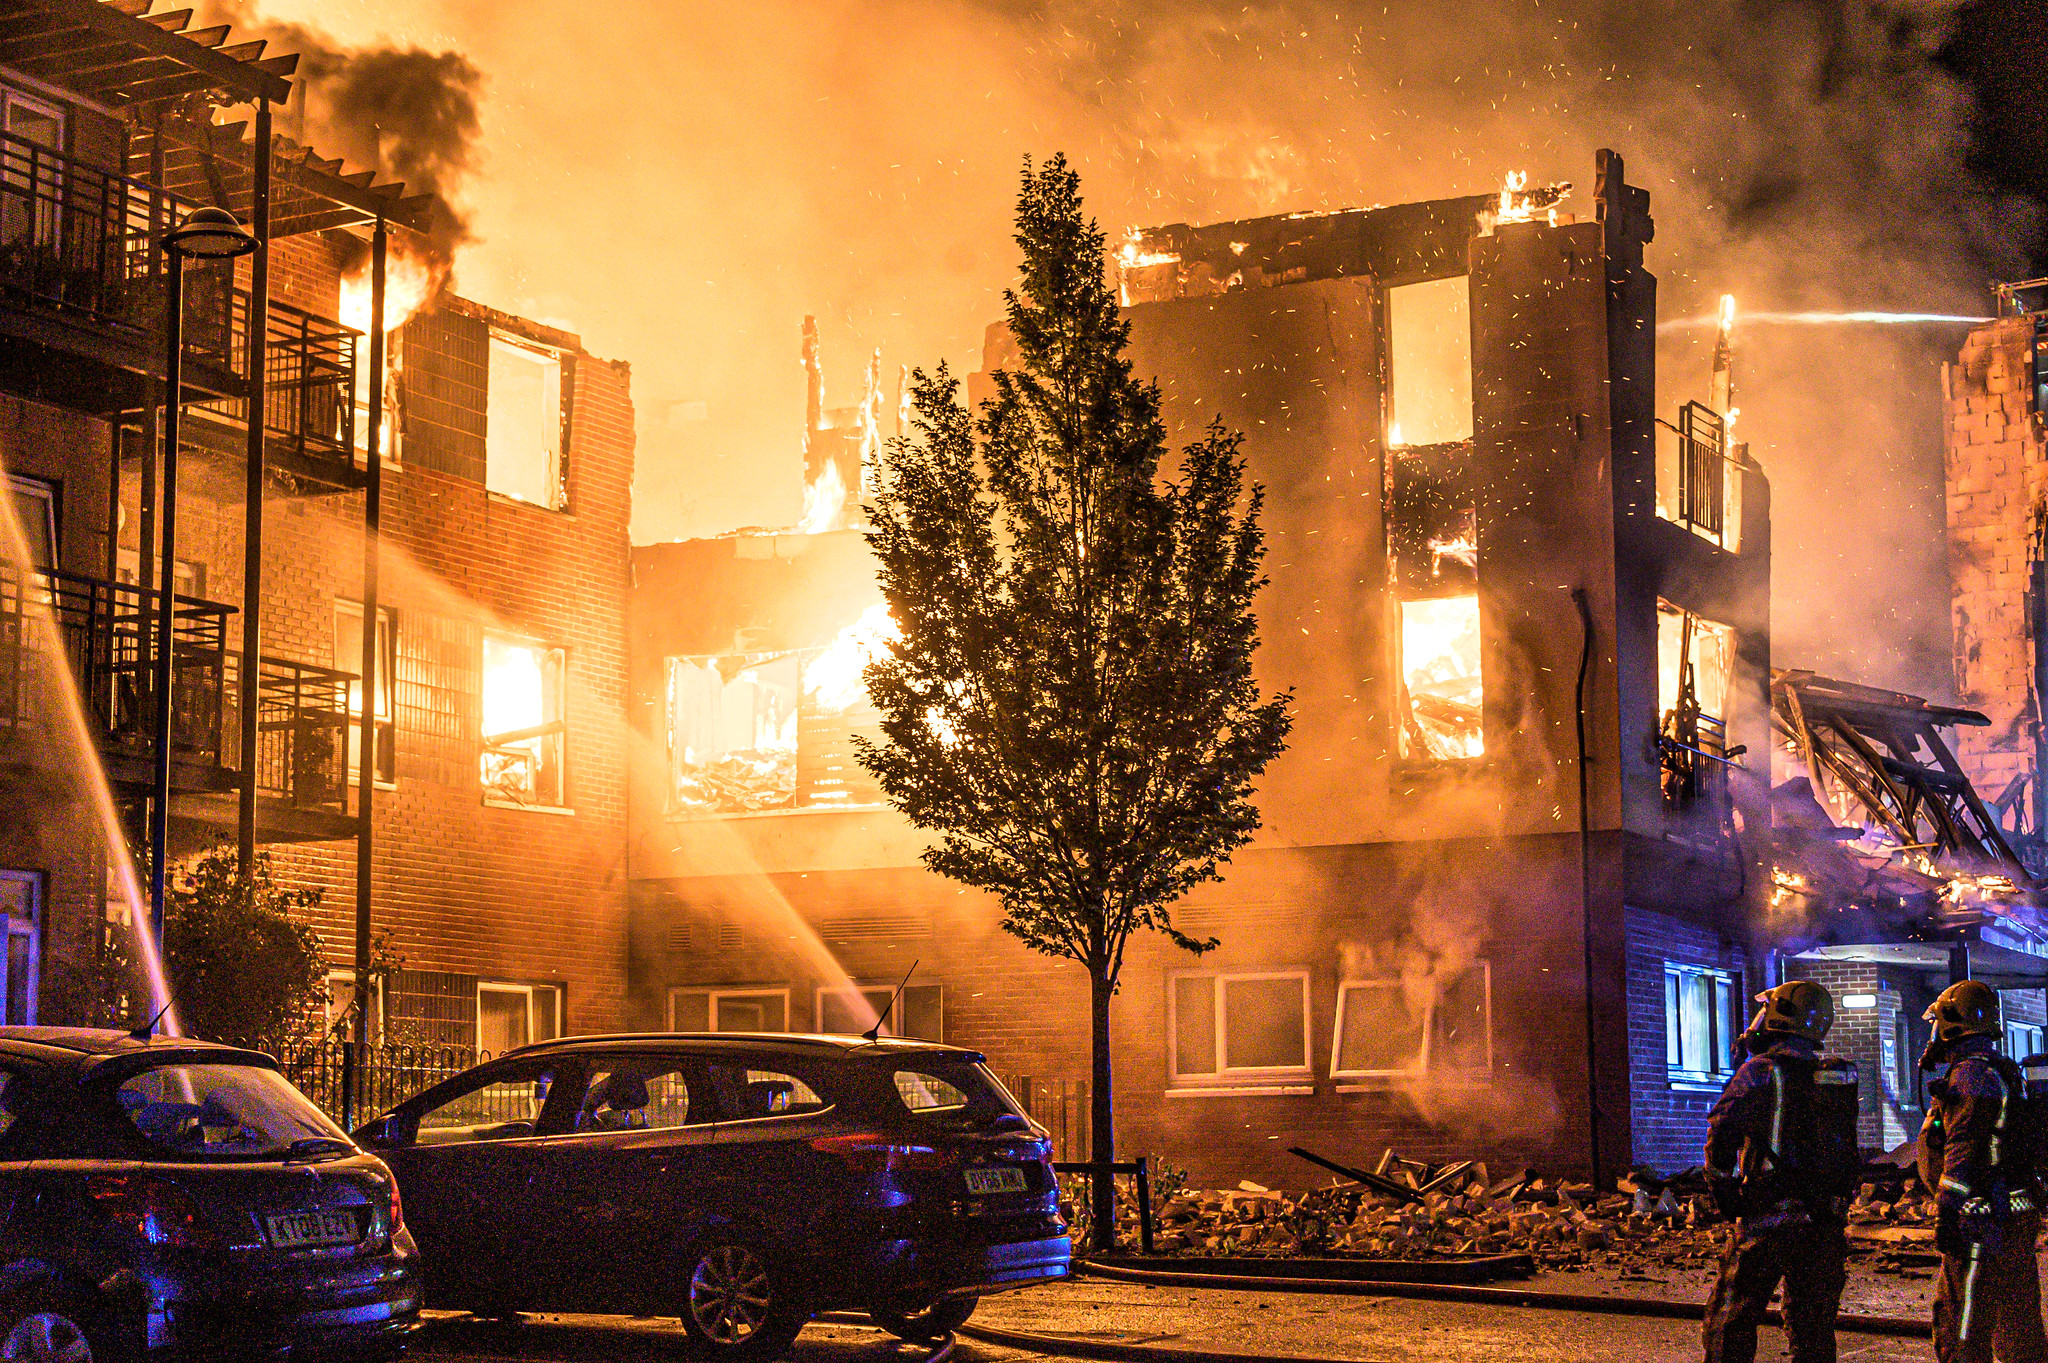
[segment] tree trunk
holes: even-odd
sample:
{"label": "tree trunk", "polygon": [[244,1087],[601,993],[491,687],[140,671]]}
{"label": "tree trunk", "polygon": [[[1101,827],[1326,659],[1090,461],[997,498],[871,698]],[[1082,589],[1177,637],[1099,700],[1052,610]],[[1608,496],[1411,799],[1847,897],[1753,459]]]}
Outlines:
{"label": "tree trunk", "polygon": [[1091,1162],[1091,1251],[1112,1252],[1116,1243],[1115,1189],[1113,1177],[1114,1139],[1110,1020],[1111,987],[1101,968],[1091,968],[1092,1015]]}

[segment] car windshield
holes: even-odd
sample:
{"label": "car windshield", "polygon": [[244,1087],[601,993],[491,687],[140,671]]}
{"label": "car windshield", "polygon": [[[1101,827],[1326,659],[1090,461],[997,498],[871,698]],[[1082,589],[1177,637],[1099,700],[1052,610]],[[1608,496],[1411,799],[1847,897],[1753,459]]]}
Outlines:
{"label": "car windshield", "polygon": [[985,1066],[970,1060],[934,1055],[896,1064],[892,1075],[894,1092],[904,1108],[914,1115],[937,1121],[981,1125],[1005,1115],[1021,1115],[1020,1110],[1005,1088]]}
{"label": "car windshield", "polygon": [[133,1127],[153,1145],[182,1156],[202,1158],[251,1158],[345,1154],[354,1150],[345,1133],[280,1074],[263,1066],[235,1064],[173,1064],[147,1069],[124,1080],[116,1091],[116,1102]]}

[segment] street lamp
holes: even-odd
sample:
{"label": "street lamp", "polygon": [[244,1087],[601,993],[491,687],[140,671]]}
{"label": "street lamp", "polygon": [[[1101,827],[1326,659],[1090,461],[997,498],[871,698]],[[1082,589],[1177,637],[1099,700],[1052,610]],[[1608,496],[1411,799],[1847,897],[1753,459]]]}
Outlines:
{"label": "street lamp", "polygon": [[[172,741],[175,611],[176,485],[182,379],[183,266],[185,259],[226,260],[254,251],[258,242],[230,212],[216,207],[200,207],[165,232],[161,242],[167,256],[164,367],[165,381],[162,450],[163,466],[157,640],[153,675],[156,747],[150,832],[152,930],[160,947],[164,930]],[[260,413],[251,409],[250,420],[260,420]]]}

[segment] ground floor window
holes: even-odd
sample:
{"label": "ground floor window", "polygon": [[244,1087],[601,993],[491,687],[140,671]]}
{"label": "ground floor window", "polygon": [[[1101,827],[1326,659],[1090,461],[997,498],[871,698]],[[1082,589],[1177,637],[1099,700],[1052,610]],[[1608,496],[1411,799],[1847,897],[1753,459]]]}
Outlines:
{"label": "ground floor window", "polygon": [[943,1042],[943,987],[935,983],[915,983],[903,986],[899,995],[896,984],[859,984],[853,990],[821,986],[817,991],[817,1030],[827,1033],[850,1035],[864,1034],[882,1016],[881,1035],[915,1038],[936,1043]]}
{"label": "ground floor window", "polygon": [[1309,1078],[1308,1009],[1308,971],[1290,970],[1235,974],[1175,973],[1168,980],[1169,1063],[1172,1080],[1184,1084],[1251,1084]]}
{"label": "ground floor window", "polygon": [[682,987],[669,990],[669,1023],[671,1031],[694,1032],[780,1033],[788,1030],[788,990],[783,988],[738,988]]}
{"label": "ground floor window", "polygon": [[2042,1025],[2013,1022],[2008,1022],[2004,1024],[2006,1054],[2013,1060],[2018,1061],[2032,1055],[2041,1054],[2044,1048],[2044,1029]]}
{"label": "ground floor window", "polygon": [[562,994],[560,985],[492,982],[486,981],[477,985],[477,1051],[496,1056],[518,1047],[561,1036]]}
{"label": "ground floor window", "polygon": [[1490,962],[1478,961],[1460,970],[1414,980],[1391,977],[1340,982],[1332,1050],[1331,1077],[1339,1080],[1409,1076],[1430,1072],[1484,1079],[1492,1065]]}
{"label": "ground floor window", "polygon": [[36,1022],[40,979],[40,950],[44,877],[38,872],[0,869],[0,923],[5,927],[4,981],[0,981],[0,999],[4,999],[6,1025],[32,1025]]}
{"label": "ground floor window", "polygon": [[[351,1039],[355,1036],[354,1009],[356,990],[356,976],[353,969],[330,971],[326,978],[328,999],[325,1007],[326,1029],[329,1036],[339,1039]],[[372,974],[368,987],[369,1041],[374,1045],[382,1043],[385,1037],[386,1011],[382,981]]]}
{"label": "ground floor window", "polygon": [[1733,1039],[1740,1029],[1740,992],[1733,974],[1727,971],[1666,963],[1664,974],[1667,1071],[1672,1084],[1720,1085],[1734,1071]]}

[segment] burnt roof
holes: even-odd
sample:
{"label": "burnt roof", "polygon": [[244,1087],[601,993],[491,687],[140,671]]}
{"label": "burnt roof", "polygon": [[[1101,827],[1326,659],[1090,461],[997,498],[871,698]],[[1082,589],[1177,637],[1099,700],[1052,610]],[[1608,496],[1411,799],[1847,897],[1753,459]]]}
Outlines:
{"label": "burnt roof", "polygon": [[0,0],[0,63],[110,107],[122,108],[192,95],[206,95],[227,103],[287,100],[298,55],[265,56],[265,40],[234,42],[227,24],[192,30],[190,8],[150,14],[153,0]]}
{"label": "burnt roof", "polygon": [[1935,704],[1919,696],[1823,677],[1809,671],[1790,669],[1773,669],[1772,687],[1795,692],[1805,712],[1834,713],[1853,720],[1857,715],[1940,726],[1989,726],[1990,718],[1976,710]]}

